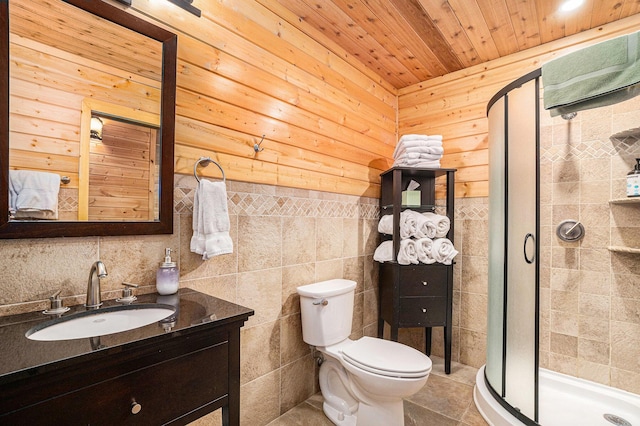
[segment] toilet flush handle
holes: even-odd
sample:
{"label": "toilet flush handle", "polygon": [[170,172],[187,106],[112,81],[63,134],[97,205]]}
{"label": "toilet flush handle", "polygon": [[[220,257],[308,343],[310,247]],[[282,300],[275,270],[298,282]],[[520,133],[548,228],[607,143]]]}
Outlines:
{"label": "toilet flush handle", "polygon": [[313,305],[320,305],[324,306],[328,305],[328,300],[324,298],[320,299],[317,299],[312,302]]}

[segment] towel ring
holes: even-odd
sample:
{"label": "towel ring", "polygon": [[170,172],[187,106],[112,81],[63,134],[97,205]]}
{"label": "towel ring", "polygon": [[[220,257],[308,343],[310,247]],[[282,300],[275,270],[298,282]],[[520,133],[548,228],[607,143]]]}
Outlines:
{"label": "towel ring", "polygon": [[224,183],[226,180],[224,171],[220,164],[215,161],[209,157],[200,157],[200,158],[194,165],[194,176],[199,183],[200,179],[197,174],[197,168],[199,164],[204,163],[203,167],[205,167],[210,164],[212,163],[216,165],[220,170],[222,174],[222,179]]}

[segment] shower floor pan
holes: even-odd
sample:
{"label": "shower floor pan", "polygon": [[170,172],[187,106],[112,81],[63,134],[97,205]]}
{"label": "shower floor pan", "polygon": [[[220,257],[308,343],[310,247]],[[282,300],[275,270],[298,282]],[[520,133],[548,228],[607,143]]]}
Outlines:
{"label": "shower floor pan", "polygon": [[[640,396],[620,390],[540,368],[539,377],[540,426],[640,426]],[[478,371],[474,393],[474,401],[485,420],[492,426],[514,426],[523,424],[495,400],[485,384],[484,366]]]}

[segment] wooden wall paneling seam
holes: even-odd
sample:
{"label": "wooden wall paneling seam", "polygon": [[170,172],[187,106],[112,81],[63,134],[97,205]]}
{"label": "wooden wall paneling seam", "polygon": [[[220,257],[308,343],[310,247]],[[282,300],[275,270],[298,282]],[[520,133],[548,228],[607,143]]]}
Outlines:
{"label": "wooden wall paneling seam", "polygon": [[[210,20],[218,26],[241,38],[246,42],[261,48],[277,57],[281,58],[319,78],[324,79],[337,88],[344,90],[356,97],[365,100],[369,97],[391,104],[395,104],[395,98],[388,97],[390,92],[374,82],[359,71],[325,48],[320,44],[305,37],[304,33],[283,23],[275,33],[249,18],[264,20],[263,14],[253,13],[253,8],[259,5],[254,2],[244,3],[241,14],[238,10],[232,10],[215,2],[210,2],[211,9],[204,13],[205,20]],[[204,30],[204,34],[211,33],[212,29],[202,28],[213,26],[197,22],[195,28]],[[236,41],[229,38],[229,34],[225,34],[224,44],[229,44]],[[278,18],[270,17],[277,22],[281,22]],[[268,9],[260,6],[262,12]],[[216,28],[217,35],[220,29]]]}
{"label": "wooden wall paneling seam", "polygon": [[[323,118],[339,125],[386,144],[395,144],[395,128],[391,131],[380,127],[375,123],[358,114],[351,113],[339,104],[330,102],[301,90],[286,81],[279,81],[270,74],[261,72],[250,65],[246,64],[247,69],[236,73],[235,80],[230,79],[231,76],[220,73],[220,66],[213,72],[202,67],[198,64],[192,64],[181,61],[178,68],[178,79],[180,86],[194,88],[197,92],[207,96],[221,98],[240,106],[244,97],[250,102],[247,108],[267,115],[271,111],[277,111],[279,116],[302,113],[321,116],[313,119],[317,123]],[[263,111],[259,111],[261,104]],[[254,99],[249,101],[249,97]]]}
{"label": "wooden wall paneling seam", "polygon": [[483,11],[482,15],[489,29],[497,49],[501,56],[517,52],[519,47],[516,37],[514,28],[512,24],[510,13],[504,0],[476,0],[479,6]]}
{"label": "wooden wall paneling seam", "polygon": [[520,50],[528,49],[541,44],[541,39],[539,26],[537,20],[533,19],[537,14],[535,1],[505,0],[509,12],[512,17],[512,21],[517,42]]}
{"label": "wooden wall paneling seam", "polygon": [[470,35],[471,42],[478,53],[482,61],[487,61],[499,57],[499,52],[492,37],[489,28],[483,20],[484,25],[478,25],[479,21],[474,17],[482,16],[482,13],[478,6],[476,0],[448,0],[448,2],[460,20],[462,25]]}

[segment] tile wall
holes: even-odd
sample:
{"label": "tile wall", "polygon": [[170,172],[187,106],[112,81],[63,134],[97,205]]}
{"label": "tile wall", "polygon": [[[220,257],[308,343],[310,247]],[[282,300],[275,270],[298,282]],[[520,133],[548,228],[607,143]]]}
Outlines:
{"label": "tile wall", "polygon": [[[640,247],[640,204],[609,204],[610,199],[625,198],[626,175],[633,167],[636,157],[640,158],[640,134],[611,136],[627,130],[640,128],[640,97],[617,105],[581,112],[570,122],[556,116],[553,120],[545,110],[541,112],[541,299],[541,366],[640,394],[640,255],[608,251],[608,246]],[[563,242],[555,234],[557,224],[566,219],[580,220],[586,230],[584,239],[578,243]]]}

